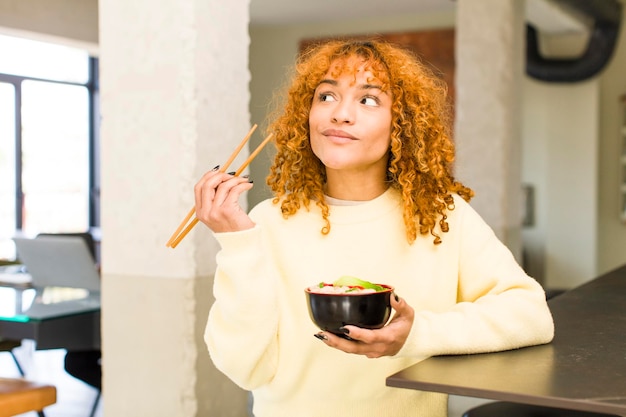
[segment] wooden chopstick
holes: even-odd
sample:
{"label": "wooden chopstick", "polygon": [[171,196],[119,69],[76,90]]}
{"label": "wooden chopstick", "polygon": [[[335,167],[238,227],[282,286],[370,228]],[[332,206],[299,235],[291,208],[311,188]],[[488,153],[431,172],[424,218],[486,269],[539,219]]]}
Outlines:
{"label": "wooden chopstick", "polygon": [[[183,227],[189,220],[195,211],[195,207],[190,210],[190,211],[179,227],[167,243],[167,247],[175,248],[199,221],[200,220],[196,218],[183,229]],[[274,134],[269,134],[257,147],[250,155],[247,159],[239,168],[234,175],[239,176],[251,162],[260,152],[265,145],[270,141]],[[237,152],[241,149],[242,145],[238,148]],[[231,160],[235,158],[232,156]]]}
{"label": "wooden chopstick", "polygon": [[172,235],[166,244],[166,247],[170,247],[174,241],[179,235],[185,226],[189,221],[195,212],[195,207],[193,207],[188,213],[176,230]]}
{"label": "wooden chopstick", "polygon": [[[269,134],[264,140],[255,150],[249,157],[235,173],[235,176],[238,176],[249,164],[254,158],[269,141],[272,138],[273,134]],[[171,248],[175,248],[180,242],[195,226],[199,221],[196,217],[169,245]],[[191,211],[192,214],[195,210],[195,206]]]}
{"label": "wooden chopstick", "polygon": [[235,176],[239,176],[251,162],[258,154],[266,144],[270,141],[273,136],[273,134],[269,134],[257,147],[250,155],[247,159],[234,174]]}
{"label": "wooden chopstick", "polygon": [[[254,124],[251,128],[247,134],[240,143],[235,149],[232,153],[229,158],[224,165],[220,167],[219,171],[223,173],[227,169],[237,156],[243,147],[247,142],[257,128],[257,124]],[[192,207],[191,209],[167,242],[165,247],[170,247],[173,242],[177,238],[184,227],[189,221],[195,212],[195,207]]]}
{"label": "wooden chopstick", "polygon": [[229,158],[226,162],[221,168],[220,166],[219,172],[225,172],[226,170],[234,160],[237,156],[243,147],[245,145],[256,129],[258,124],[254,124],[251,128],[248,133],[233,152]]}

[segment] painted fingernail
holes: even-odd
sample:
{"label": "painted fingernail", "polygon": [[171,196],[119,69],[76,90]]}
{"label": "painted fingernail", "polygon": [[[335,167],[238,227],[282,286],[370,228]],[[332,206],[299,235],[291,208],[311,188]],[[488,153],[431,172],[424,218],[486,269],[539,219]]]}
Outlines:
{"label": "painted fingernail", "polygon": [[220,165],[216,165],[212,170],[213,171],[217,171],[219,169]]}
{"label": "painted fingernail", "polygon": [[339,330],[343,333],[347,335],[350,333],[349,329],[344,327],[340,327]]}
{"label": "painted fingernail", "polygon": [[235,175],[236,172],[234,171],[230,172],[229,171],[228,175]]}
{"label": "painted fingernail", "polygon": [[399,296],[395,293],[394,292],[394,297],[397,303],[398,301],[399,303]]}
{"label": "painted fingernail", "polygon": [[314,337],[318,338],[320,340],[324,341],[328,340],[327,336],[322,333],[316,333],[318,334],[314,334]]}

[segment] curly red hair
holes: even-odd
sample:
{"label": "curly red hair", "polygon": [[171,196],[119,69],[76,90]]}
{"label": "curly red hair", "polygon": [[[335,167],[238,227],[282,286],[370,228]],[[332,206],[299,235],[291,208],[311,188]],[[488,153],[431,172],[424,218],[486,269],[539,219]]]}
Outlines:
{"label": "curly red hair", "polygon": [[[280,203],[283,216],[288,217],[295,214],[301,207],[309,207],[311,200],[320,207],[325,224],[321,230],[324,235],[330,232],[330,209],[324,198],[324,188],[326,177],[324,165],[313,153],[309,139],[309,113],[317,86],[327,73],[332,63],[345,62],[352,57],[358,57],[383,85],[383,90],[390,92],[393,99],[390,154],[387,171],[389,185],[401,192],[403,204],[403,216],[408,243],[416,241],[418,232],[423,235],[430,233],[434,238],[434,244],[442,243],[437,224],[442,233],[449,232],[446,211],[454,209],[453,192],[468,201],[473,197],[473,191],[453,178],[454,145],[450,133],[450,108],[447,98],[447,85],[407,49],[377,40],[362,41],[348,40],[335,40],[312,46],[299,57],[286,97],[286,102],[268,130],[274,134],[277,151],[266,182],[274,193],[274,204]],[[347,70],[346,65],[338,67]]]}

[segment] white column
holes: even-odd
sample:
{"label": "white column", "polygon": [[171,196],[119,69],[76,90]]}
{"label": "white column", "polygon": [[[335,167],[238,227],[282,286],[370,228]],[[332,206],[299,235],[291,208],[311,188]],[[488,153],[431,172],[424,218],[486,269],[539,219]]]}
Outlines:
{"label": "white column", "polygon": [[503,241],[519,259],[521,254],[521,211],[520,88],[524,71],[524,0],[458,0],[456,32],[456,103],[455,136],[457,151],[456,175],[459,180],[476,191],[472,204]]}
{"label": "white column", "polygon": [[[102,125],[103,348],[104,376],[104,415],[117,417],[156,416],[168,417],[209,416],[242,416],[246,414],[247,396],[212,366],[202,338],[208,310],[212,301],[211,290],[217,245],[206,228],[200,225],[174,250],[164,244],[194,203],[193,186],[203,172],[224,161],[249,130],[248,10],[249,0],[160,0],[106,0],[99,3]],[[244,150],[239,159],[245,158],[248,151]]]}

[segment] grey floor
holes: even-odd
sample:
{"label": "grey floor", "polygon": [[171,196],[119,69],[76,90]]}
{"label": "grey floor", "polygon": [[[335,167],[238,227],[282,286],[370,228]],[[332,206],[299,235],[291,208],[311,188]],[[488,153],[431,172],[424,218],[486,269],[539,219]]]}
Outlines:
{"label": "grey floor", "polygon": [[449,396],[449,402],[448,417],[462,417],[463,413],[468,410],[474,407],[484,403],[490,402],[490,400],[458,396]]}

